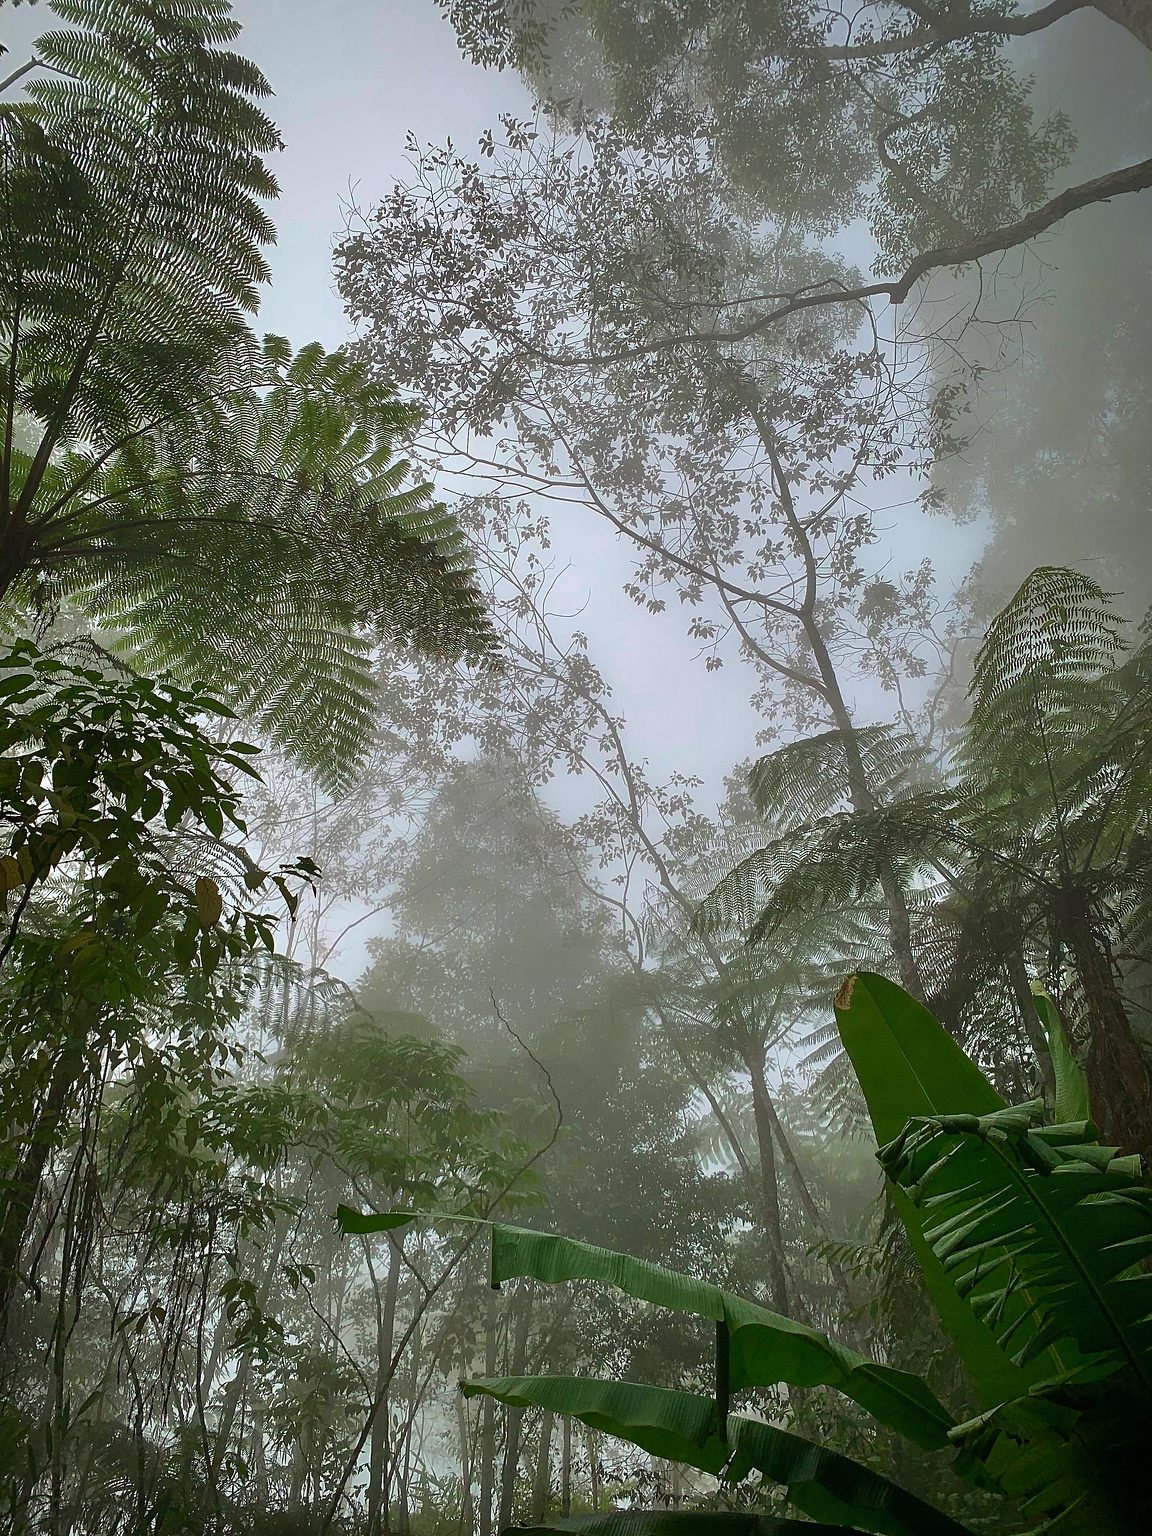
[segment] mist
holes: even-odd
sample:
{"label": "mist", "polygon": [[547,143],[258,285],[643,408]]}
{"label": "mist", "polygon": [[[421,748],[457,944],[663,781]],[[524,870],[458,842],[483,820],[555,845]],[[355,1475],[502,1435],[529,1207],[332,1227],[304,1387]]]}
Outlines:
{"label": "mist", "polygon": [[825,8],[803,1],[449,0],[0,0],[0,355],[5,422],[0,469],[0,1508],[12,1536],[800,1536],[834,1530],[888,1536],[1137,1536],[1152,1518],[1142,1455],[1152,1421],[1152,574],[1151,563],[1152,17],[1146,4]]}

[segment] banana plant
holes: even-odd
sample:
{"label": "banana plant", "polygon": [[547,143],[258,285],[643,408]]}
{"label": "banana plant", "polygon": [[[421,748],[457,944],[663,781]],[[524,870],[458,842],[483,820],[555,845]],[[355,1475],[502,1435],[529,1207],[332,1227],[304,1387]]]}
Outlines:
{"label": "banana plant", "polygon": [[955,1042],[919,1003],[881,976],[857,975],[845,983],[836,1001],[837,1024],[865,1097],[880,1149],[878,1157],[943,1324],[955,1343],[985,1412],[949,1431],[960,1472],[991,1483],[1016,1500],[1024,1516],[1055,1536],[1125,1536],[1152,1528],[1152,1498],[1140,1455],[1152,1426],[1152,1278],[1145,1267],[1152,1252],[1152,1192],[1137,1159],[1100,1144],[1090,1113],[1087,1082],[1051,999],[1038,991],[1035,1008],[1047,1032],[1056,1080],[1055,1122],[1047,1125],[1041,1101],[1007,1107]]}
{"label": "banana plant", "polygon": [[[980,1486],[1000,1490],[1052,1536],[1134,1536],[1151,1528],[1152,1507],[1137,1451],[1152,1426],[1148,1385],[1152,1370],[1152,1279],[1141,1266],[1152,1252],[1152,1194],[1135,1160],[1100,1145],[1090,1118],[1045,1125],[1042,1102],[1009,1107],[927,1009],[878,975],[851,977],[836,999],[837,1024],[867,1100],[889,1186],[945,1328],[954,1341],[985,1411],[959,1425],[919,1376],[859,1356],[816,1330],[700,1280],[562,1236],[491,1222],[491,1285],[526,1276],[551,1285],[581,1279],[611,1285],[639,1300],[713,1321],[716,1338],[715,1392],[710,1397],[639,1384],[570,1377],[484,1378],[463,1383],[463,1392],[570,1416],[648,1451],[738,1484],[756,1470],[809,1521],[801,1524],[762,1516],[623,1511],[532,1527],[600,1536],[704,1536],[707,1531],[855,1531],[887,1536],[965,1536],[966,1527],[874,1471],[798,1435],[729,1411],[732,1393],[778,1385],[831,1387],[925,1450],[951,1456],[955,1470]],[[1057,1109],[1087,1105],[1083,1076],[1050,999],[1040,996],[1036,1008],[1049,1033],[1057,1076]],[[344,1232],[365,1234],[401,1226],[421,1212],[365,1214],[341,1206],[336,1217]]]}

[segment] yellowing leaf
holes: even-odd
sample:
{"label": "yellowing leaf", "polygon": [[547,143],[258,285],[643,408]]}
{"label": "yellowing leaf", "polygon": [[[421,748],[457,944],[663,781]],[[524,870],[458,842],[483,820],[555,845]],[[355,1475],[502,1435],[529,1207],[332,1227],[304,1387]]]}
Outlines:
{"label": "yellowing leaf", "polygon": [[201,927],[206,930],[212,927],[219,921],[222,914],[222,897],[218,886],[214,880],[204,875],[196,878],[195,891],[197,911]]}

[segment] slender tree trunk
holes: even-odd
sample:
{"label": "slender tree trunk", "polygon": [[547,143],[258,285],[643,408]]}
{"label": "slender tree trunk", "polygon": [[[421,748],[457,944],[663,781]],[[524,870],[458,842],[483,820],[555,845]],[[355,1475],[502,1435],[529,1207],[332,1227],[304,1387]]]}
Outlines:
{"label": "slender tree trunk", "polygon": [[419,1375],[421,1360],[422,1327],[418,1324],[413,1333],[411,1344],[411,1384],[408,1400],[407,1422],[405,1427],[403,1471],[399,1479],[398,1530],[401,1536],[409,1536],[411,1527],[410,1490],[412,1445],[415,1422],[419,1404]]}
{"label": "slender tree trunk", "polygon": [[22,1155],[14,1173],[8,1179],[0,1179],[0,1334],[5,1327],[20,1273],[20,1256],[45,1169],[83,1069],[83,1053],[87,1035],[87,1010],[77,1009],[73,1017],[73,1030],[62,1044],[43,1102],[35,1118]]}
{"label": "slender tree trunk", "polygon": [[[828,1241],[828,1234],[823,1217],[809,1189],[792,1147],[771,1098],[767,1097],[765,1102],[777,1143],[788,1170],[794,1189],[806,1216],[822,1239]],[[826,1262],[835,1284],[840,1293],[846,1313],[853,1311],[854,1301],[849,1283],[841,1265],[835,1258],[827,1257]]]}
{"label": "slender tree trunk", "polygon": [[1135,1152],[1145,1157],[1152,1155],[1152,1085],[1143,1052],[1135,1037],[1116,983],[1109,955],[1093,927],[1081,892],[1068,893],[1060,914],[1061,928],[1084,993],[1089,1036],[1085,1068],[1093,1114],[1105,1143],[1118,1146],[1124,1153]]}
{"label": "slender tree trunk", "polygon": [[[461,1512],[459,1526],[460,1536],[472,1536],[475,1523],[475,1515],[472,1491],[473,1463],[471,1442],[468,1423],[466,1401],[462,1392],[455,1393],[458,1436],[460,1445],[461,1475]],[[462,1362],[462,1375],[467,1375],[467,1360]]]}
{"label": "slender tree trunk", "polygon": [[561,1482],[561,1513],[563,1518],[569,1518],[571,1513],[571,1469],[572,1423],[570,1415],[563,1418]]}
{"label": "slender tree trunk", "polygon": [[257,1507],[263,1509],[267,1507],[269,1494],[267,1464],[265,1450],[264,1419],[261,1407],[257,1404],[254,1410],[250,1444],[249,1463],[251,1467],[256,1496]]}
{"label": "slender tree trunk", "polygon": [[[223,1462],[236,1414],[246,1389],[251,1369],[252,1349],[247,1349],[240,1355],[235,1373],[226,1387],[217,1421],[214,1447],[210,1467],[210,1481],[215,1487]],[[266,1310],[278,1269],[280,1257],[287,1237],[288,1227],[286,1218],[279,1218],[272,1253],[265,1264],[257,1298],[257,1306],[262,1311]],[[208,1397],[218,1362],[217,1342],[221,1339],[218,1329],[202,1389],[204,1397]]]}
{"label": "slender tree trunk", "polygon": [[[505,1444],[498,1523],[498,1531],[504,1531],[512,1522],[514,1496],[521,1448],[520,1437],[524,1414],[523,1408],[508,1407],[505,1411]],[[516,1316],[511,1366],[511,1375],[518,1376],[524,1375],[527,1340],[532,1317],[532,1294],[527,1281],[521,1280],[517,1294]]]}
{"label": "slender tree trunk", "polygon": [[66,1372],[68,1305],[70,1289],[70,1273],[74,1257],[75,1223],[74,1185],[67,1203],[60,1269],[60,1287],[52,1346],[52,1392],[49,1529],[52,1536],[62,1536],[64,1463],[63,1452],[67,1429],[66,1405],[67,1401]]}
{"label": "slender tree trunk", "polygon": [[789,1297],[782,1231],[774,1144],[772,1107],[765,1074],[765,1058],[762,1043],[750,1041],[744,1053],[745,1063],[750,1075],[760,1166],[762,1216],[768,1264],[769,1285],[773,1309],[782,1315],[789,1316]]}
{"label": "slender tree trunk", "polygon": [[[812,648],[830,710],[843,740],[850,801],[857,814],[878,810],[878,803],[868,783],[856,736],[855,726],[841,691],[837,673],[813,612],[807,612],[803,620],[805,634]],[[922,1003],[926,1003],[926,991],[920,969],[912,949],[910,913],[902,883],[890,860],[880,857],[878,877],[885,903],[889,939],[903,988]]]}
{"label": "slender tree trunk", "polygon": [[390,1480],[388,1462],[389,1411],[387,1399],[394,1337],[401,1254],[400,1245],[388,1234],[389,1263],[383,1304],[378,1315],[377,1346],[376,1397],[381,1404],[374,1418],[371,1432],[368,1501],[368,1522],[369,1536],[378,1536],[389,1528]]}
{"label": "slender tree trunk", "polygon": [[[495,1431],[494,1400],[486,1395],[483,1400],[481,1419],[481,1479],[479,1525],[479,1536],[491,1536],[492,1526],[495,1450]],[[485,1349],[485,1375],[490,1378],[496,1376],[496,1334],[497,1308],[496,1293],[490,1290],[488,1297]]]}
{"label": "slender tree trunk", "polygon": [[[792,537],[805,565],[804,597],[796,614],[819,672],[819,690],[843,739],[850,802],[857,813],[877,810],[877,802],[867,780],[851,714],[844,699],[836,669],[822,632],[817,609],[819,574],[809,535],[796,510],[789,481],[777,449],[775,432],[755,400],[750,407],[762,443],[772,464],[774,482]],[[920,1002],[926,1002],[926,989],[912,949],[910,916],[903,887],[892,862],[881,858],[878,874],[886,906],[889,937],[903,987]]]}
{"label": "slender tree trunk", "polygon": [[600,1509],[600,1471],[598,1438],[595,1431],[588,1428],[586,1438],[590,1467],[590,1488],[592,1511],[597,1514]]}
{"label": "slender tree trunk", "polygon": [[533,1489],[532,1520],[535,1525],[542,1523],[547,1513],[551,1485],[550,1462],[554,1415],[550,1410],[544,1410],[542,1415]]}

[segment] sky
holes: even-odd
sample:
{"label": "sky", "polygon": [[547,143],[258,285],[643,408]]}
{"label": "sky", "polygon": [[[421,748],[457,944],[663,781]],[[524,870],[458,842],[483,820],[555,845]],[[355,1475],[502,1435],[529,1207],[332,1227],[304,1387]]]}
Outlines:
{"label": "sky", "polygon": [[[503,113],[529,114],[532,100],[515,75],[480,69],[461,57],[451,27],[432,0],[330,0],[321,7],[309,0],[234,0],[234,13],[245,29],[235,48],[260,66],[275,92],[268,106],[286,145],[272,165],[282,192],[272,211],[279,237],[269,256],[274,278],[262,297],[258,328],[287,336],[295,346],[315,339],[333,348],[348,340],[349,330],[334,288],[330,252],[351,200],[370,207],[405,171],[405,134],[440,143],[449,136],[465,150]],[[631,564],[615,535],[588,515],[575,528],[557,530],[557,559],[573,563],[563,586],[594,639],[594,651],[630,722],[632,736],[658,772],[690,771],[716,785],[732,763],[752,751],[756,724],[746,708],[747,686],[732,673],[706,675],[677,613],[658,624],[634,607],[620,590]],[[0,28],[13,61],[23,61],[34,38],[53,24],[46,7],[3,7]],[[574,810],[581,795],[566,796],[561,787],[556,808]]]}
{"label": "sky", "polygon": [[[330,0],[322,12],[301,0],[237,0],[234,10],[246,29],[238,46],[264,70],[276,94],[271,109],[287,146],[276,167],[283,193],[274,211],[280,237],[271,257],[274,281],[261,309],[261,325],[298,341],[315,339],[338,346],[349,334],[331,276],[331,248],[351,199],[368,208],[405,173],[404,143],[409,129],[422,141],[450,138],[467,151],[503,111],[526,117],[532,99],[514,74],[480,69],[461,57],[452,28],[431,0]],[[593,638],[594,657],[611,680],[641,755],[650,756],[657,772],[694,771],[717,787],[724,772],[752,749],[756,725],[746,708],[746,683],[734,675],[705,675],[678,614],[656,625],[621,593],[631,562],[615,535],[591,516],[573,515],[573,526],[557,529],[556,558],[572,565],[563,582],[567,603]],[[557,809],[571,813],[583,808],[583,785],[558,785],[551,796]],[[746,729],[732,729],[739,716]]]}
{"label": "sky", "polygon": [[[235,0],[234,11],[245,30],[235,47],[261,67],[275,92],[268,106],[286,146],[273,162],[282,195],[272,210],[279,234],[269,257],[274,277],[263,297],[257,327],[287,336],[295,346],[317,339],[331,349],[348,339],[349,331],[333,282],[330,251],[352,201],[369,208],[405,171],[405,135],[441,143],[447,135],[467,151],[503,111],[526,116],[532,101],[516,76],[478,68],[461,57],[451,27],[431,0],[254,0]],[[563,588],[591,641],[592,657],[613,686],[614,706],[627,717],[632,756],[648,761],[656,779],[678,770],[704,779],[703,806],[720,797],[723,774],[754,752],[758,719],[748,707],[749,676],[741,667],[708,674],[685,632],[686,614],[676,606],[657,620],[636,607],[621,591],[632,561],[615,534],[590,514],[572,513],[569,525],[554,527],[554,554],[568,568]],[[979,532],[934,519],[928,524],[892,513],[888,542],[899,546],[898,569],[907,569],[928,553],[946,569],[965,571],[979,544]],[[46,7],[3,7],[0,36],[10,49],[9,68],[27,57],[31,40],[54,23]],[[586,805],[587,785],[561,782],[550,787],[551,804],[563,815],[577,814]],[[857,698],[861,721],[888,713],[882,698]],[[356,974],[361,958],[349,952],[342,957],[341,973]]]}
{"label": "sky", "polygon": [[[269,256],[274,278],[262,297],[258,328],[287,336],[295,346],[315,339],[333,348],[348,340],[349,331],[332,277],[331,251],[352,201],[369,208],[405,173],[405,135],[438,142],[449,136],[465,150],[504,112],[528,115],[532,100],[515,74],[480,69],[461,57],[452,28],[431,0],[266,0],[234,0],[234,12],[245,30],[235,47],[261,67],[275,92],[268,106],[286,146],[272,164],[282,192],[272,211],[279,237]],[[590,515],[573,513],[570,527],[555,527],[557,561],[571,563],[563,587],[593,641],[593,653],[629,721],[631,737],[659,775],[677,770],[699,774],[717,792],[724,772],[755,749],[756,721],[747,707],[747,681],[737,668],[707,675],[685,633],[685,614],[673,611],[658,621],[635,607],[620,591],[632,563],[616,535]],[[935,520],[914,547],[897,513],[888,523],[900,532],[900,568],[914,564],[925,552],[963,569],[975,535]],[[54,23],[43,5],[2,10],[0,32],[14,64],[28,55],[30,41]],[[560,788],[557,809],[572,810],[579,803]]]}

